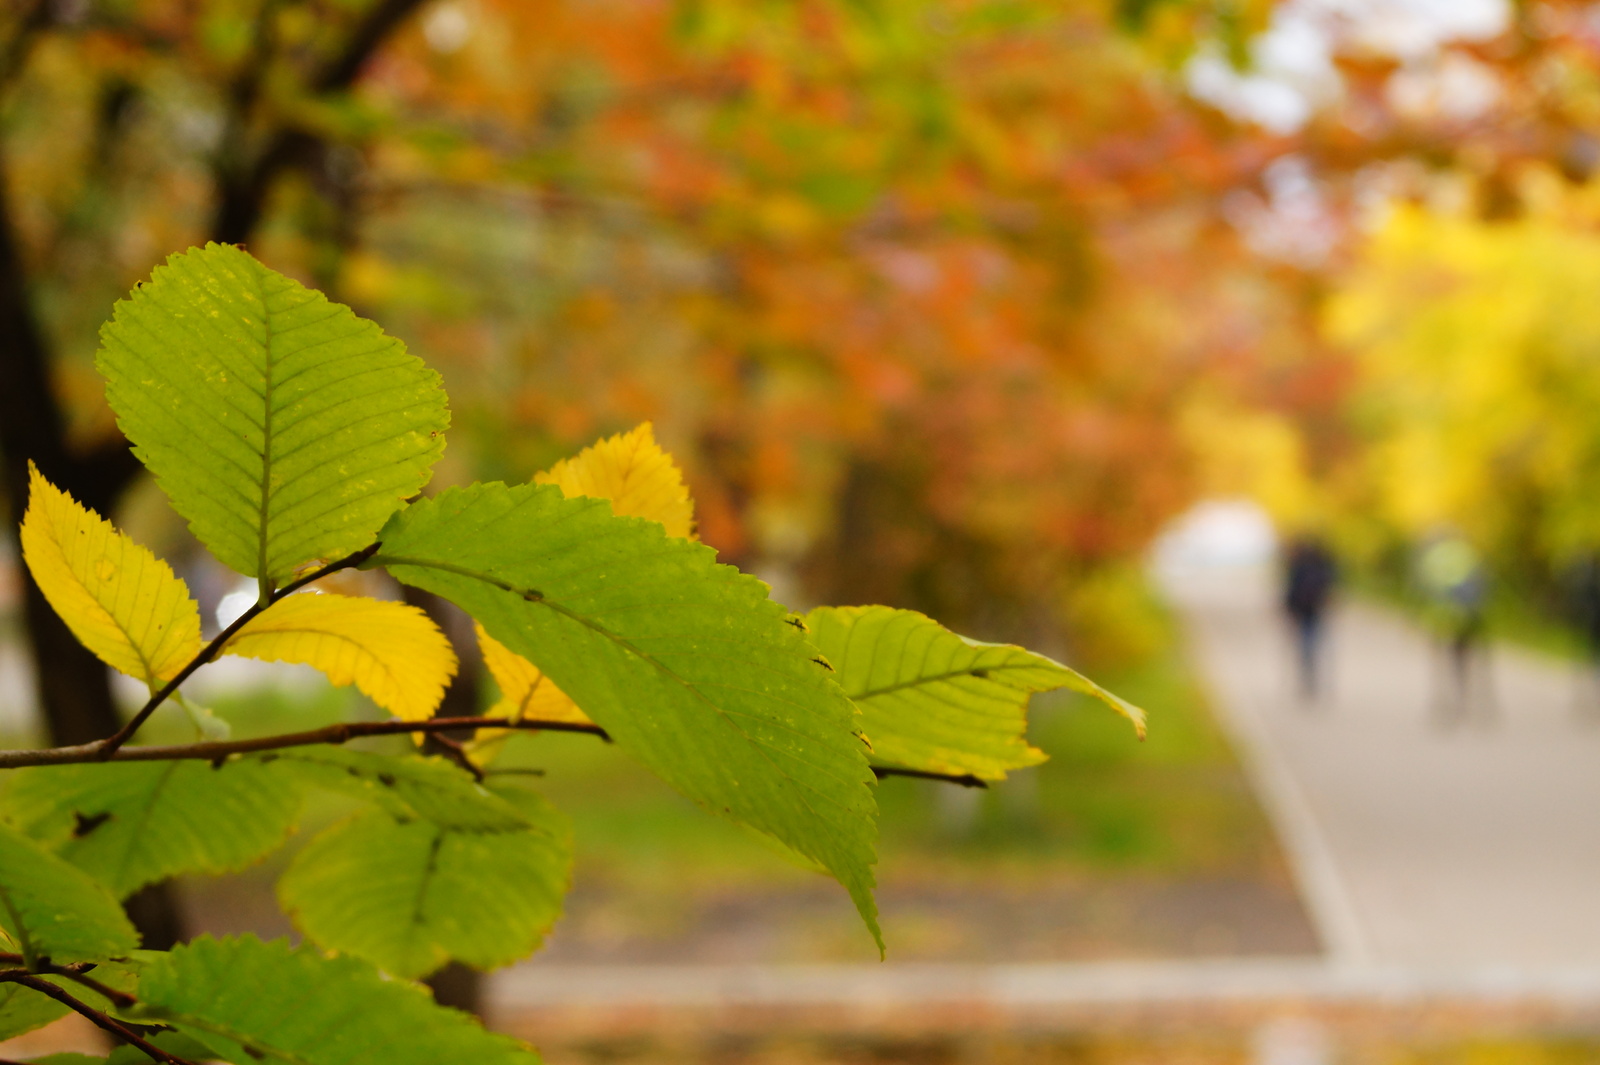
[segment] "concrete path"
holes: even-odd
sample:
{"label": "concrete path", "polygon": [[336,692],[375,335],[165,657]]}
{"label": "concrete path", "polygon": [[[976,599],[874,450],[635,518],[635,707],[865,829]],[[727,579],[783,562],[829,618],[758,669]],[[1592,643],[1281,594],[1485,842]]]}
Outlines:
{"label": "concrete path", "polygon": [[608,1030],[626,1018],[642,1031],[676,1023],[723,1028],[788,1023],[826,1027],[1093,1027],[1118,1018],[1136,1031],[1172,1018],[1214,1017],[1220,1008],[1247,1025],[1308,1008],[1341,1025],[1339,1010],[1444,1011],[1469,1031],[1486,1024],[1594,1026],[1600,1019],[1600,729],[1575,715],[1576,668],[1498,647],[1486,667],[1498,718],[1442,731],[1430,717],[1439,673],[1437,650],[1419,630],[1392,613],[1354,603],[1341,607],[1331,623],[1326,697],[1310,707],[1299,699],[1270,571],[1238,566],[1189,569],[1165,581],[1185,620],[1195,661],[1276,825],[1327,951],[1323,958],[1018,965],[654,966],[593,967],[532,962],[495,976],[490,993],[495,1015],[518,1031]]}
{"label": "concrete path", "polygon": [[1320,704],[1307,706],[1297,698],[1286,635],[1277,614],[1270,572],[1226,567],[1185,572],[1166,581],[1187,619],[1193,654],[1273,816],[1333,963],[1356,967],[1487,967],[1526,972],[1552,967],[1600,965],[1600,728],[1580,720],[1574,706],[1579,681],[1575,667],[1503,648],[1493,649],[1486,669],[1498,719],[1443,730],[1430,718],[1440,677],[1438,651],[1421,632],[1395,615],[1359,604],[1340,608],[1329,631],[1329,689]]}
{"label": "concrete path", "polygon": [[[1424,972],[1402,967],[1343,967],[1313,960],[1232,961],[985,964],[598,966],[528,964],[500,973],[490,982],[487,1008],[493,1026],[533,1040],[578,1040],[634,1034],[817,1031],[886,1034],[1002,1032],[1150,1034],[1165,1030],[1218,1032],[1262,1030],[1288,1018],[1309,1019],[1328,1030],[1394,1031],[1445,1039],[1475,1032],[1594,1032],[1600,1025],[1600,969],[1550,969],[1525,975],[1468,970]],[[1336,1054],[1299,1057],[1257,1053],[1252,1062],[1332,1063]]]}

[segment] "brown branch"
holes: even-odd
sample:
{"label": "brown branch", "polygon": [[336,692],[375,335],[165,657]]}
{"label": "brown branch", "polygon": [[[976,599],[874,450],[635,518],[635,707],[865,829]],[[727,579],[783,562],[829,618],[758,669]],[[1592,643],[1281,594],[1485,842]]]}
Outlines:
{"label": "brown branch", "polygon": [[[306,130],[282,126],[264,138],[264,145],[251,163],[232,172],[223,167],[218,172],[217,201],[210,229],[212,239],[222,243],[242,243],[250,237],[260,220],[268,192],[277,176],[289,167],[314,156],[322,140]],[[312,94],[325,96],[351,88],[375,53],[426,0],[377,0],[326,64],[308,74],[305,85]]]}
{"label": "brown branch", "polygon": [[266,601],[254,604],[206,645],[183,669],[154,694],[130,721],[110,737],[87,746],[94,748],[100,760],[110,759],[162,703],[166,701],[198,668],[214,659],[226,643],[250,621],[280,600],[319,579],[339,570],[353,568],[373,555],[381,545],[376,543],[328,564],[274,591]]}
{"label": "brown branch", "polygon": [[462,743],[441,734],[435,733],[429,735],[424,751],[428,753],[437,753],[458,766],[480,783],[484,780],[484,771],[468,755],[465,747]]}
{"label": "brown branch", "polygon": [[412,13],[425,4],[428,0],[379,0],[356,27],[342,49],[325,67],[310,79],[310,86],[315,92],[326,93],[343,90],[353,84],[373,55]]}
{"label": "brown branch", "polygon": [[964,787],[985,789],[989,786],[986,781],[972,774],[952,774],[898,767],[872,765],[872,770],[879,779],[893,776],[932,780],[959,785]]}
{"label": "brown branch", "polygon": [[588,734],[610,742],[610,735],[598,725],[536,719],[515,720],[492,717],[452,717],[413,721],[347,722],[306,731],[240,740],[205,742],[180,745],[121,747],[108,760],[99,755],[99,744],[27,750],[0,750],[0,769],[33,766],[89,763],[99,761],[221,760],[233,755],[320,744],[338,745],[357,738],[414,733],[431,733],[465,729],[491,728]]}
{"label": "brown branch", "polygon": [[7,89],[19,77],[40,37],[55,24],[56,3],[52,0],[35,0],[21,18],[13,35],[0,50],[0,91]]}
{"label": "brown branch", "polygon": [[[86,974],[95,967],[94,963],[78,963],[70,965],[57,965],[46,961],[36,970],[45,974],[64,976],[103,996],[120,1009],[126,1009],[138,1003],[133,995],[114,989]],[[27,961],[23,954],[0,952],[0,963],[16,966],[25,966]]]}
{"label": "brown branch", "polygon": [[192,1061],[172,1055],[146,1040],[130,1027],[74,997],[58,986],[26,970],[0,970],[0,982],[10,982],[19,984],[55,999],[86,1018],[99,1027],[142,1051],[154,1060],[172,1065],[194,1065]]}

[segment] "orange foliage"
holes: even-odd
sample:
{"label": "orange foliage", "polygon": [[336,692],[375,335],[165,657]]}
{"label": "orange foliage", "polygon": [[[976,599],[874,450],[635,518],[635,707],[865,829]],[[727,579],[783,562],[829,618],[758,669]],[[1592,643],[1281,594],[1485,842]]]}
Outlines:
{"label": "orange foliage", "polygon": [[[705,538],[735,561],[804,573],[819,600],[876,599],[927,608],[959,625],[987,600],[1053,605],[1066,575],[1136,555],[1160,523],[1193,495],[1195,479],[1177,423],[1198,383],[1251,394],[1262,352],[1293,342],[1292,327],[1254,317],[1273,281],[1254,266],[1219,209],[1226,192],[1253,179],[1281,146],[1197,109],[1092,0],[883,0],[871,5],[815,0],[755,5],[733,0],[434,0],[375,55],[353,95],[314,94],[304,76],[368,5],[280,6],[267,34],[232,5],[146,2],[123,23],[90,25],[65,42],[87,100],[125,70],[150,94],[174,92],[154,69],[199,97],[227,98],[257,61],[259,99],[223,137],[248,145],[288,114],[325,149],[278,184],[253,250],[358,304],[443,366],[457,408],[451,460],[456,473],[524,477],[599,435],[649,419],[691,472]],[[139,277],[153,257],[200,237],[192,180],[205,146],[144,163],[140,241],[98,266],[107,289]],[[62,217],[59,167],[25,174],[22,197]]]}

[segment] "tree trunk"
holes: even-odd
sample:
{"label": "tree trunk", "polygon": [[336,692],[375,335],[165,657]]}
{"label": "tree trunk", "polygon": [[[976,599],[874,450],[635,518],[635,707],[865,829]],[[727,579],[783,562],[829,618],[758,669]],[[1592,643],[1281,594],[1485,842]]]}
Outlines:
{"label": "tree trunk", "polygon": [[[460,665],[434,716],[474,716],[480,713],[482,660],[478,649],[471,618],[463,610],[438,595],[406,585],[403,590],[405,602],[424,610],[447,635],[455,649]],[[460,963],[453,962],[426,980],[437,1002],[482,1017],[483,1013],[483,974]],[[468,733],[452,737],[458,741],[471,738]]]}
{"label": "tree trunk", "polygon": [[[25,269],[5,201],[4,179],[0,173],[0,450],[3,454],[5,492],[13,512],[5,533],[19,548],[18,523],[28,498],[29,462],[34,462],[46,478],[87,506],[106,516],[139,467],[122,441],[88,455],[73,455],[66,444],[65,421],[50,379],[50,352],[33,313]],[[24,611],[39,704],[51,745],[86,744],[113,734],[120,725],[107,668],[81,644],[51,608],[29,574],[22,573]],[[152,885],[129,899],[128,910],[148,949],[168,949],[183,937],[183,919],[167,885]]]}

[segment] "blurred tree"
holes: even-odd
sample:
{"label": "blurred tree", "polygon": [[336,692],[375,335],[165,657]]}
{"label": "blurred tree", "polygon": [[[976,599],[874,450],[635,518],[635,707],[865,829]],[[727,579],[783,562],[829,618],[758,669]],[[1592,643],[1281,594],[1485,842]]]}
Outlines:
{"label": "blurred tree", "polygon": [[[598,434],[651,417],[691,468],[708,543],[782,581],[795,600],[876,598],[937,611],[956,625],[1038,626],[1093,613],[1063,605],[1077,579],[1123,564],[1196,488],[1185,412],[1202,380],[1213,394],[1257,393],[1261,353],[1293,348],[1294,326],[1261,312],[1282,279],[1260,271],[1226,215],[1229,191],[1252,183],[1283,145],[1193,107],[1168,71],[1176,42],[1199,27],[1256,26],[1263,5],[1021,0],[575,3],[564,0],[41,0],[14,10],[0,54],[5,122],[0,140],[0,397],[8,498],[19,501],[26,458],[88,504],[109,511],[134,472],[89,369],[100,308],[166,253],[207,238],[238,241],[377,317],[445,370],[461,430],[441,477],[525,476]],[[104,734],[112,711],[101,674],[37,614],[35,652],[58,742]]]}
{"label": "blurred tree", "polygon": [[1600,285],[1600,204],[1592,194],[1564,196],[1552,174],[1549,206],[1510,222],[1487,224],[1473,217],[1402,208],[1376,235],[1330,307],[1329,329],[1360,353],[1363,377],[1358,399],[1365,447],[1357,480],[1366,488],[1361,509],[1386,525],[1392,535],[1414,540],[1442,527],[1460,528],[1493,555],[1498,571],[1528,588],[1547,587],[1559,572],[1600,545],[1600,430],[1592,416],[1600,395],[1595,353],[1600,350],[1600,315],[1592,295]]}
{"label": "blurred tree", "polygon": [[[265,0],[257,4],[69,3],[41,0],[20,6],[1,51],[9,133],[0,152],[0,402],[0,449],[4,452],[8,499],[25,499],[26,465],[31,458],[57,483],[99,511],[111,509],[138,469],[124,443],[110,430],[103,404],[83,392],[95,323],[76,314],[76,302],[90,291],[125,285],[128,273],[143,274],[157,254],[203,239],[244,242],[258,226],[276,178],[291,167],[318,174],[336,165],[332,138],[348,137],[347,92],[374,53],[422,0],[386,0],[313,13],[301,4]],[[42,699],[54,743],[85,743],[116,728],[103,670],[72,647],[29,581],[26,599]]]}
{"label": "blurred tree", "polygon": [[[35,0],[13,7],[0,53],[0,84],[8,121],[0,150],[0,440],[6,496],[15,510],[26,497],[28,461],[91,508],[109,513],[139,468],[123,441],[108,430],[103,402],[82,395],[92,349],[75,301],[148,268],[154,249],[175,250],[205,235],[221,241],[245,241],[258,225],[275,178],[288,167],[327,168],[333,124],[312,121],[321,111],[332,113],[373,54],[421,0],[392,0],[310,16],[303,5],[264,0],[259,4],[77,3]],[[53,744],[85,743],[114,732],[118,724],[105,669],[76,643],[24,574],[24,603],[41,703]],[[129,905],[149,945],[164,948],[181,935],[181,921],[161,892],[143,893]],[[210,202],[209,231],[193,224]]]}
{"label": "blurred tree", "polygon": [[[1586,294],[1594,284],[1596,222],[1594,175],[1600,160],[1600,44],[1590,4],[1559,0],[1535,5],[1507,5],[1502,23],[1484,19],[1464,36],[1433,41],[1425,19],[1410,36],[1383,37],[1381,21],[1328,11],[1316,29],[1331,55],[1337,80],[1305,125],[1281,142],[1286,163],[1265,170],[1261,188],[1238,192],[1236,218],[1254,247],[1302,272],[1308,358],[1301,371],[1322,387],[1277,391],[1301,436],[1299,466],[1322,482],[1317,493],[1300,484],[1292,510],[1337,522],[1346,545],[1371,561],[1387,560],[1399,576],[1409,552],[1424,536],[1450,527],[1466,533],[1486,552],[1504,585],[1552,601],[1564,569],[1600,546],[1600,525],[1590,503],[1596,442],[1585,410],[1593,390],[1594,321]],[[1284,4],[1277,16],[1312,8]]]}
{"label": "blurred tree", "polygon": [[[344,257],[343,291],[456,362],[451,391],[478,440],[475,459],[519,477],[592,435],[650,417],[691,463],[707,541],[812,598],[876,596],[964,619],[1001,613],[1018,625],[1057,615],[1065,577],[1129,556],[1193,489],[1176,417],[1194,381],[1250,361],[1260,341],[1246,258],[1219,206],[1225,192],[1270,159],[1269,145],[1195,111],[1099,4],[917,3],[751,5],[708,2],[633,7],[482,3],[443,8],[391,53],[368,86],[392,113],[428,114],[437,133],[501,119],[466,155],[414,139],[368,157],[362,220]],[[443,279],[428,267],[447,260],[457,271]]]}

